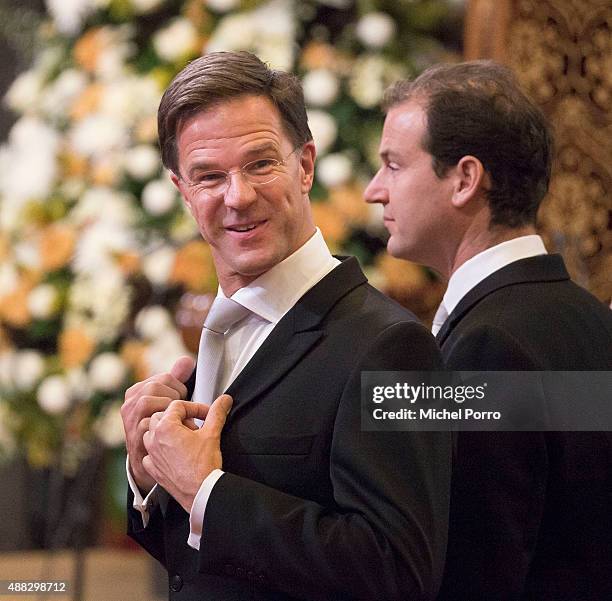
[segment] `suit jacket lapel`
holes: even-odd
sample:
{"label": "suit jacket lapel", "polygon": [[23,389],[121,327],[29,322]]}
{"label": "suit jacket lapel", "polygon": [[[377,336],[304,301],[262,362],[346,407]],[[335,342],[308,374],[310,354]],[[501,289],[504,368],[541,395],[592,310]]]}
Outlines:
{"label": "suit jacket lapel", "polygon": [[[288,372],[323,335],[320,325],[325,316],[339,300],[355,288],[367,282],[366,278],[354,257],[342,258],[342,262],[303,296],[296,304],[279,322],[239,375],[226,391],[234,398],[233,415],[260,395]],[[195,381],[195,371],[187,382],[188,398],[191,398]]]}
{"label": "suit jacket lapel", "polygon": [[436,336],[437,341],[440,347],[457,324],[468,311],[481,300],[496,290],[511,285],[528,282],[549,282],[566,280],[570,279],[561,255],[540,255],[513,262],[493,273],[478,284],[465,295],[449,316]]}

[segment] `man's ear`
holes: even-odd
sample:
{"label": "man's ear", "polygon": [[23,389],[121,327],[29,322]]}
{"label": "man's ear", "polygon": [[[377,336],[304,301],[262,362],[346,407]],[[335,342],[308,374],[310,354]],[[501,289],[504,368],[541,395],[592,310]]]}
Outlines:
{"label": "man's ear", "polygon": [[301,150],[300,165],[300,176],[302,192],[304,194],[308,194],[312,188],[314,177],[314,167],[316,156],[316,149],[313,141],[306,142]]}
{"label": "man's ear", "polygon": [[190,211],[192,207],[191,203],[188,197],[185,192],[186,192],[183,180],[177,176],[174,172],[170,171],[170,178],[172,182],[179,191],[183,199],[184,203]]}
{"label": "man's ear", "polygon": [[459,208],[463,208],[474,198],[487,191],[489,179],[483,165],[479,159],[471,155],[467,155],[462,157],[453,169],[455,182],[451,201],[454,207]]}

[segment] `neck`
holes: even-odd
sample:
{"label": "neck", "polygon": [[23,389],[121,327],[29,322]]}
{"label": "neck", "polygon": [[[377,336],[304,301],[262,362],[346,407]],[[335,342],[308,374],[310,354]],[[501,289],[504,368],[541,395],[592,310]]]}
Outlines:
{"label": "neck", "polygon": [[523,236],[537,234],[534,226],[529,225],[515,228],[509,228],[501,226],[494,226],[487,228],[483,228],[469,227],[457,248],[455,255],[449,263],[445,275],[448,278],[462,265],[467,261],[478,254],[500,243]]}

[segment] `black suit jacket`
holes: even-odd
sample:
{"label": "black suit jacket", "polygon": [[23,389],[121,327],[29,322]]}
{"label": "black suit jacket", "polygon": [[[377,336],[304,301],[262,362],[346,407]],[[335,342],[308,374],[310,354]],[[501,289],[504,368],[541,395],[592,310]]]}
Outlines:
{"label": "black suit jacket", "polygon": [[[612,440],[610,432],[463,432],[458,434],[456,462],[453,471],[447,565],[439,599],[453,601],[493,600],[576,601],[612,599]],[[454,310],[437,336],[447,367],[458,370],[607,370],[612,368],[612,312],[586,291],[570,281],[561,256],[543,255],[514,262],[491,275],[469,292]]]}
{"label": "black suit jacket", "polygon": [[343,262],[301,298],[281,320],[228,390],[235,401],[222,435],[223,475],[214,487],[206,508],[200,552],[187,547],[188,514],[171,498],[164,511],[155,511],[146,530],[129,500],[129,534],[167,567],[170,576],[171,600],[320,599],[432,599],[436,594],[442,573],[447,530],[452,442],[448,433],[361,432],[360,424],[360,375],[362,370],[422,370],[439,368],[441,361],[434,339],[411,314],[368,285],[354,258]]}

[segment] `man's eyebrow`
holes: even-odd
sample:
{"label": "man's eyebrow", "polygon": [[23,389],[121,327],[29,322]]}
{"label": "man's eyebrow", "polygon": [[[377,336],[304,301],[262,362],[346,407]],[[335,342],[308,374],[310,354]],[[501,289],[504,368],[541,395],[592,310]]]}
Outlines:
{"label": "man's eyebrow", "polygon": [[[281,152],[276,144],[269,142],[271,143],[264,143],[246,150],[243,155],[243,162],[247,162],[249,158],[263,155],[268,152],[277,155]],[[193,162],[189,167],[187,175],[190,176],[195,171],[224,171],[214,162],[210,162],[205,159],[201,159]]]}

